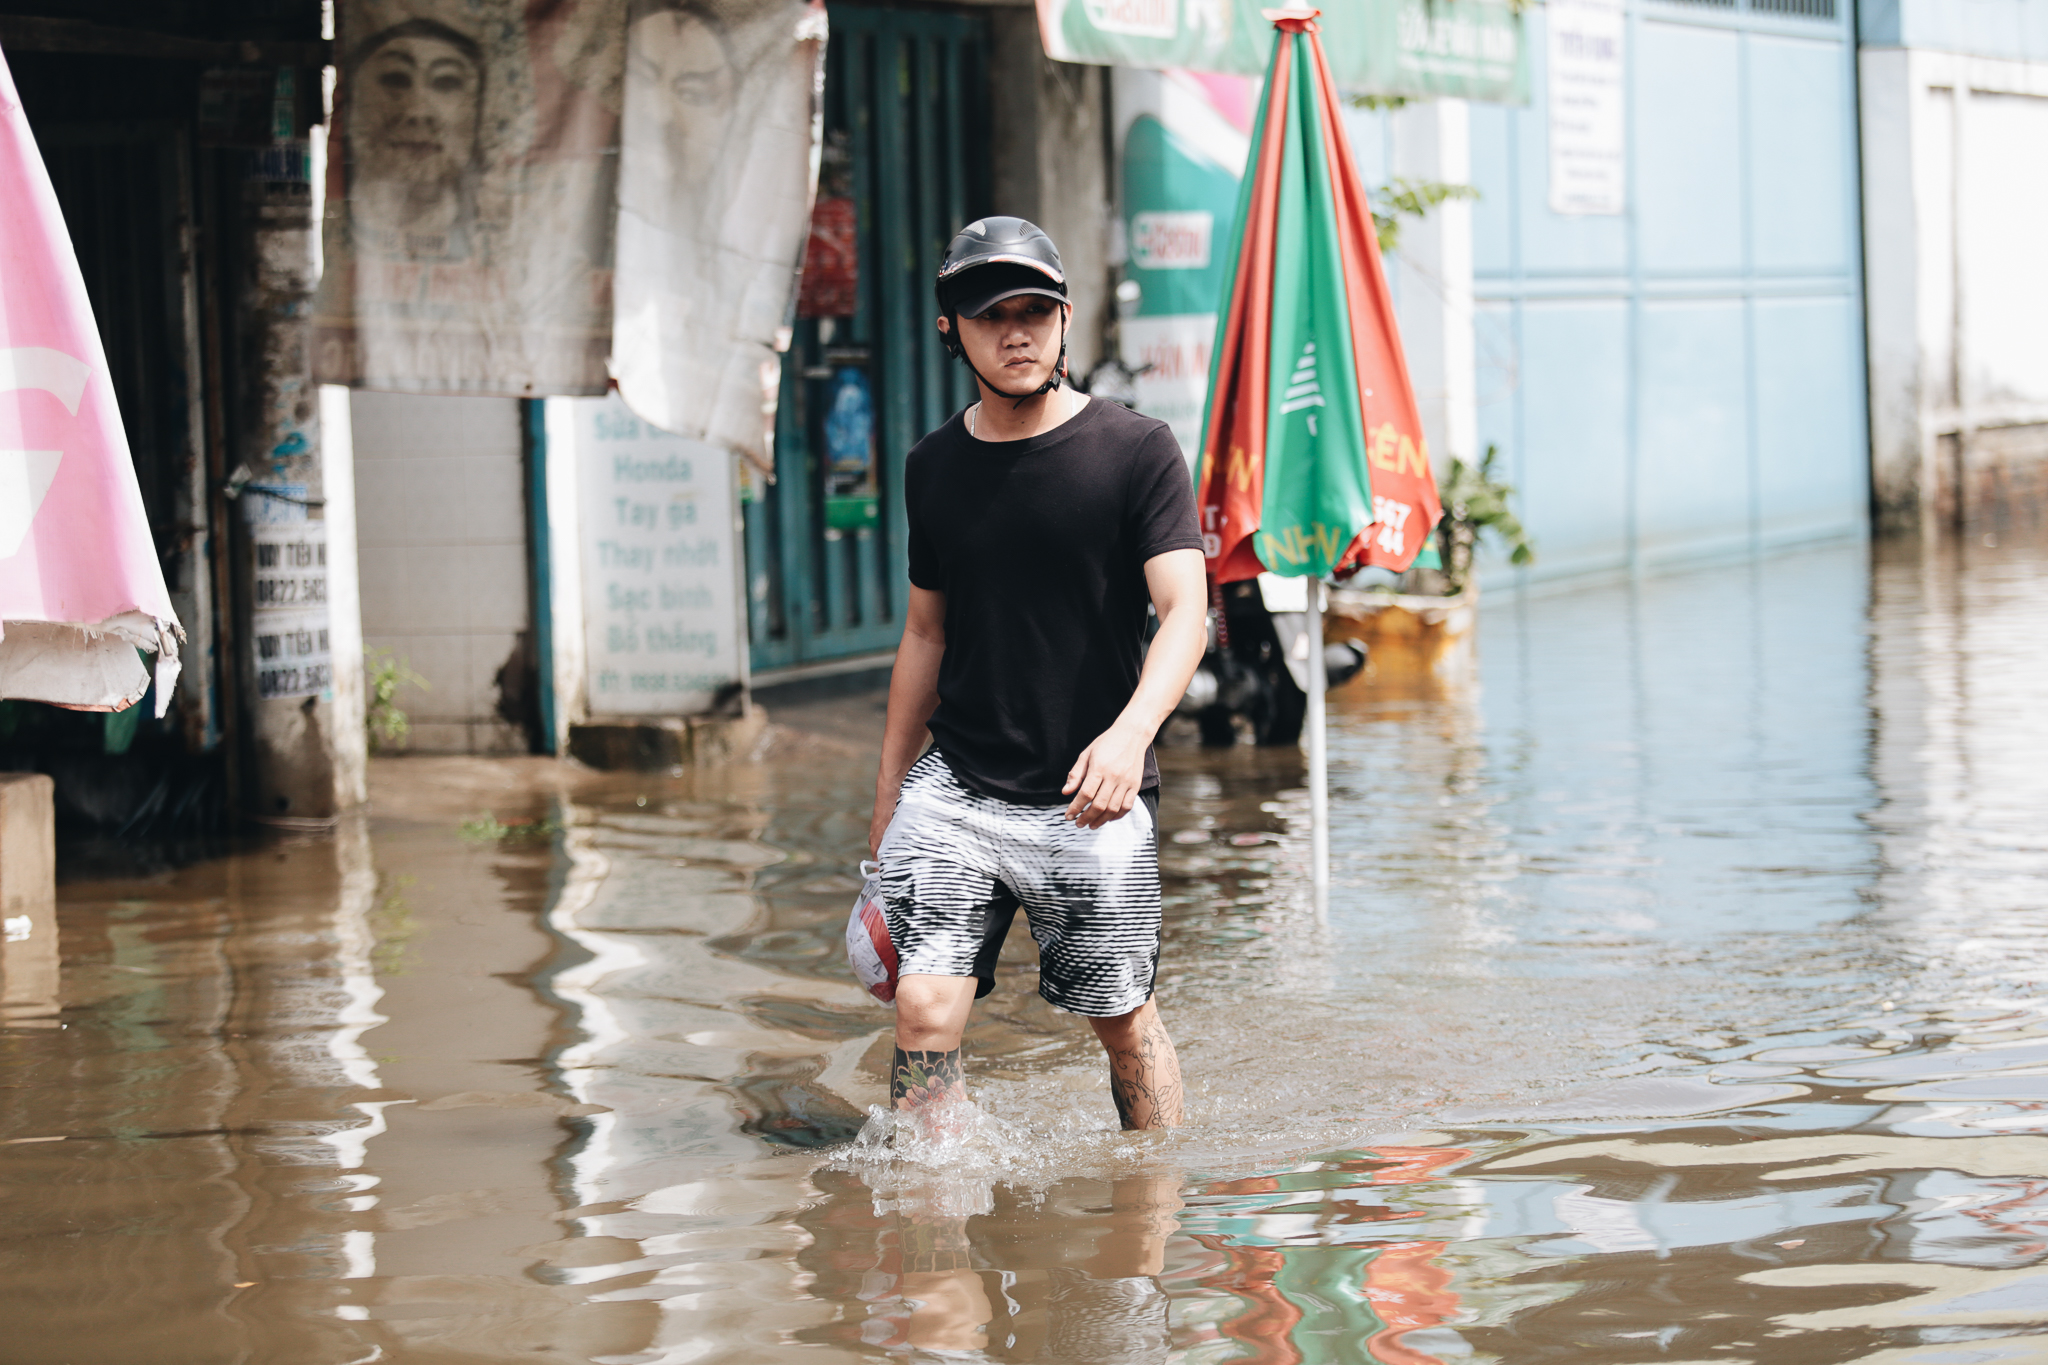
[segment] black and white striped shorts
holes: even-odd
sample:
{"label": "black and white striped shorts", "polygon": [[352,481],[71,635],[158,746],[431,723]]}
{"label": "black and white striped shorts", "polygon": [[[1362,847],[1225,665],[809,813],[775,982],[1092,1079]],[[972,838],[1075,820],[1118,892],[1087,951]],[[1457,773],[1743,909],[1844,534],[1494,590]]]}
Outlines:
{"label": "black and white striped shorts", "polygon": [[936,750],[912,765],[880,849],[882,889],[901,975],[977,976],[977,998],[989,993],[1002,943],[1021,903],[1040,955],[1040,996],[1053,1006],[1091,1018],[1127,1014],[1151,998],[1159,954],[1162,916],[1157,854],[1156,795],[1150,791],[1123,817],[1091,831],[1067,821],[1063,805],[1022,805],[975,792],[960,782]]}

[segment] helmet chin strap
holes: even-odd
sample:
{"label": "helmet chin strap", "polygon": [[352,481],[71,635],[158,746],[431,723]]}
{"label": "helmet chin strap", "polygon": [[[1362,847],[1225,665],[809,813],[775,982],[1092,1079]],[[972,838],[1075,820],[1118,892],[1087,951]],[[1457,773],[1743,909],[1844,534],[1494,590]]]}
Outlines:
{"label": "helmet chin strap", "polygon": [[[1065,379],[1067,347],[1067,322],[1070,306],[1064,303],[1060,305],[1061,325],[1061,340],[1058,358],[1049,378],[1035,390],[1017,398],[1013,404],[1013,412],[1025,402],[1057,390]],[[1008,396],[982,376],[968,356],[963,342],[958,341],[959,329],[958,316],[951,314],[951,331],[954,338],[953,351],[967,366],[983,387],[993,394]]]}

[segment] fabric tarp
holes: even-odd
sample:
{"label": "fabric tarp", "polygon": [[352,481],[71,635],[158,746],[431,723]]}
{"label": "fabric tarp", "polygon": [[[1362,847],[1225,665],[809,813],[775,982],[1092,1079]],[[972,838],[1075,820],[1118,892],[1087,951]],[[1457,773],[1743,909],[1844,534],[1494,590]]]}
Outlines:
{"label": "fabric tarp", "polygon": [[70,236],[4,59],[0,57],[0,251],[0,697],[36,700],[88,710],[121,710],[139,700],[153,677],[135,650],[155,653],[158,715],[166,708],[178,674],[182,631],[174,614],[144,509],[107,363]]}

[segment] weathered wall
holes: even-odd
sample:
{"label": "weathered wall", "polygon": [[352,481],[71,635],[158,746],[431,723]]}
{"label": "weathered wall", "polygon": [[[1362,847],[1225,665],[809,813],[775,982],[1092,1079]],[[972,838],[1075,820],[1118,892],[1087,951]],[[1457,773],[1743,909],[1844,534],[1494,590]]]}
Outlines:
{"label": "weathered wall", "polygon": [[412,723],[411,750],[422,752],[525,753],[531,747],[526,723],[533,672],[520,407],[517,399],[406,395],[358,390],[352,398],[363,639],[368,650],[385,649],[426,680],[426,688],[405,687],[396,701]]}
{"label": "weathered wall", "polygon": [[2048,256],[2041,251],[2041,223],[2048,220],[2048,59],[2017,60],[1902,47],[1866,47],[1860,58],[1874,493],[1883,526],[1919,532],[2048,509],[2048,326]]}

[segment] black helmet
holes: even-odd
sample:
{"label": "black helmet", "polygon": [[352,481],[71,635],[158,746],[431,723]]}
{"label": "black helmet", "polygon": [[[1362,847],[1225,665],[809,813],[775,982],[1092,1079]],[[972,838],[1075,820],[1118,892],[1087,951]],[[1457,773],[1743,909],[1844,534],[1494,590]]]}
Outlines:
{"label": "black helmet", "polygon": [[[954,237],[943,258],[935,286],[939,307],[950,321],[943,343],[949,354],[972,367],[958,338],[958,317],[977,317],[1002,300],[1022,295],[1039,295],[1070,306],[1063,269],[1054,243],[1039,227],[1020,218],[995,216],[975,220]],[[1058,388],[1066,376],[1066,314],[1063,308],[1059,354],[1050,377],[1033,394],[1017,397],[1016,404]]]}
{"label": "black helmet", "polygon": [[1003,299],[1031,293],[1067,302],[1067,290],[1058,252],[1052,240],[1037,226],[1015,217],[986,217],[970,224],[949,243],[937,277],[936,291],[940,307],[945,313],[977,316]]}

